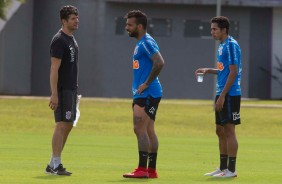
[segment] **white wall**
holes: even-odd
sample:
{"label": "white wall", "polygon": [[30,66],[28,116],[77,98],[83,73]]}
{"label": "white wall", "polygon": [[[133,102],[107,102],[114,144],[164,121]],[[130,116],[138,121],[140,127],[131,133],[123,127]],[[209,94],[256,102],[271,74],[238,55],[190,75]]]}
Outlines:
{"label": "white wall", "polygon": [[279,67],[279,66],[275,57],[276,56],[281,59],[280,60],[282,63],[282,8],[274,8],[273,11],[273,29],[272,48],[272,75],[274,75],[278,77],[281,84],[279,84],[276,80],[272,79],[271,86],[271,98],[282,98],[282,72],[278,72],[274,67]]}

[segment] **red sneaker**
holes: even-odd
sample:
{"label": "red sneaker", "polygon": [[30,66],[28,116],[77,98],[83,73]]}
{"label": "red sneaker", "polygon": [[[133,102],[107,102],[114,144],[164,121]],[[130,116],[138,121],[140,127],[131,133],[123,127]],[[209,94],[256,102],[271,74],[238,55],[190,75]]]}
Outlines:
{"label": "red sneaker", "polygon": [[124,179],[125,178],[148,178],[149,176],[149,175],[146,168],[143,168],[139,167],[137,168],[133,171],[134,172],[123,174]]}
{"label": "red sneaker", "polygon": [[150,168],[148,168],[149,179],[150,178],[158,178],[158,173],[157,175],[156,169]]}

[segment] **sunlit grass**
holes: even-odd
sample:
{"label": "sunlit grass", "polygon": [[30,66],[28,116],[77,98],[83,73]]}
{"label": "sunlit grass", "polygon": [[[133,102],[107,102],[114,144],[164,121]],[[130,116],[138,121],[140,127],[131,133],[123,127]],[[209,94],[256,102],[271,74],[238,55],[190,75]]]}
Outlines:
{"label": "sunlit grass", "polygon": [[213,169],[218,166],[218,154],[217,139],[215,135],[213,104],[212,100],[162,100],[158,112],[156,123],[156,130],[159,136],[160,146],[158,160],[158,169],[160,178],[156,180],[138,180],[122,179],[122,173],[131,171],[137,164],[137,147],[136,140],[132,127],[132,112],[130,99],[95,99],[83,98],[80,105],[81,117],[77,126],[72,131],[63,154],[63,164],[74,173],[71,177],[65,177],[51,176],[44,174],[44,170],[49,160],[51,149],[51,137],[54,125],[53,114],[48,105],[48,98],[27,99],[23,98],[0,98],[0,165],[0,183],[48,183],[52,182],[67,183],[140,183],[144,182],[157,183],[220,183],[225,182],[248,183],[282,183],[280,175],[282,164],[282,146],[281,137],[282,123],[281,116],[282,108],[254,107],[255,104],[280,105],[282,101],[243,101],[241,111],[242,124],[236,127],[239,144],[239,148],[237,166],[238,178],[224,181],[203,176],[204,173]]}

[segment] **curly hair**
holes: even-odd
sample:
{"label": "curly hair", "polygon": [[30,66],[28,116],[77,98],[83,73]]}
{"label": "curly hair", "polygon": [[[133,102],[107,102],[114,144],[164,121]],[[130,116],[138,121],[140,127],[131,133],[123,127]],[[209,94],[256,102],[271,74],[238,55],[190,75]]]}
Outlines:
{"label": "curly hair", "polygon": [[216,16],[218,17],[213,17],[210,22],[213,23],[217,23],[219,28],[222,29],[226,28],[226,32],[228,35],[230,24],[229,19],[227,17],[223,16]]}
{"label": "curly hair", "polygon": [[141,24],[146,31],[147,27],[147,15],[143,12],[139,10],[133,10],[131,11],[130,11],[126,14],[124,18],[128,19],[131,18],[135,18],[136,20],[136,24],[138,24],[136,25]]}
{"label": "curly hair", "polygon": [[69,5],[62,7],[60,11],[60,16],[61,20],[64,19],[64,20],[68,20],[69,16],[73,14],[77,16],[78,14],[78,9],[76,7]]}

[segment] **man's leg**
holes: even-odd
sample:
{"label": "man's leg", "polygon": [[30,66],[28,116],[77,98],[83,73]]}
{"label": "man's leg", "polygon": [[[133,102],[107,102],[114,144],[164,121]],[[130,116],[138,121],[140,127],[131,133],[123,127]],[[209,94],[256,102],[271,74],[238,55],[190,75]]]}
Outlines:
{"label": "man's leg", "polygon": [[224,129],[227,141],[227,147],[229,159],[228,170],[232,172],[235,172],[236,168],[235,169],[236,164],[236,160],[238,148],[238,142],[236,136],[235,129],[235,125],[230,123],[229,123],[224,126]]}
{"label": "man's leg", "polygon": [[137,138],[138,143],[139,157],[139,167],[146,168],[147,168],[147,162],[148,154],[150,143],[149,137],[147,131],[147,127],[150,121],[150,119],[146,113],[145,114],[144,108],[137,105],[134,105],[133,110],[133,115],[134,131]]}
{"label": "man's leg", "polygon": [[72,123],[66,122],[57,122],[55,126],[52,141],[52,151],[54,168],[57,168],[60,163],[61,165],[61,154],[67,139],[70,132],[72,128]]}
{"label": "man's leg", "polygon": [[227,145],[227,141],[225,133],[224,127],[220,125],[216,125],[216,133],[218,137],[219,144],[220,160],[220,168],[218,168],[222,171],[226,169],[227,169],[228,157]]}
{"label": "man's leg", "polygon": [[134,171],[133,172],[124,174],[123,177],[130,178],[148,178],[149,175],[147,171],[147,166],[148,154],[150,143],[149,137],[147,131],[147,127],[150,121],[150,120],[149,116],[145,113],[144,108],[145,107],[139,107],[141,106],[135,104],[133,107],[133,120],[134,132],[137,138],[139,155],[139,161],[138,168]]}
{"label": "man's leg", "polygon": [[227,177],[237,177],[236,168],[235,170],[236,162],[236,157],[238,148],[238,144],[235,132],[235,125],[233,124],[227,123],[229,124],[224,125],[224,130],[226,138],[228,155],[229,162],[228,163],[228,169],[224,170],[222,173],[214,175],[214,177],[226,178]]}
{"label": "man's leg", "polygon": [[155,132],[154,123],[155,122],[154,120],[150,120],[150,122],[148,126],[147,130],[149,137],[150,141],[149,156],[149,161],[148,168],[149,178],[158,178],[158,175],[156,171],[156,165],[157,157],[158,147],[159,145],[157,136]]}
{"label": "man's leg", "polygon": [[220,125],[216,124],[216,132],[218,139],[219,144],[220,160],[220,167],[215,170],[211,172],[203,174],[206,176],[213,176],[219,174],[226,169],[227,169],[228,157],[227,146],[226,135],[225,137],[224,127]]}
{"label": "man's leg", "polygon": [[63,135],[63,140],[62,151],[68,138],[68,136],[71,131],[73,127],[73,123],[71,122],[66,122],[68,123],[64,122]]}

